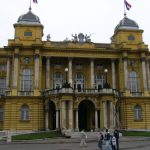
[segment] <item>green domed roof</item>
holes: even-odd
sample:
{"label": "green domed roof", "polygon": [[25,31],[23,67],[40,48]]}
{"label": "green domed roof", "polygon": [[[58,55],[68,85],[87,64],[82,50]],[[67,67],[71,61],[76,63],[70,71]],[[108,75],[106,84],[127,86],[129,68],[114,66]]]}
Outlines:
{"label": "green domed roof", "polygon": [[29,11],[25,14],[24,14],[19,17],[17,22],[19,23],[23,23],[36,24],[41,24],[40,21],[39,17],[34,14],[31,12],[31,8],[29,8]]}
{"label": "green domed roof", "polygon": [[139,27],[137,23],[133,20],[130,19],[125,16],[119,23],[116,27],[115,30],[116,31],[119,29],[139,29]]}

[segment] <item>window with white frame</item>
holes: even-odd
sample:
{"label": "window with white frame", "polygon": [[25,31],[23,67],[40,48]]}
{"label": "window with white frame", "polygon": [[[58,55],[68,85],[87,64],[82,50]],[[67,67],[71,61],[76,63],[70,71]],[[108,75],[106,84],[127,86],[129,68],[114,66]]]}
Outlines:
{"label": "window with white frame", "polygon": [[0,95],[4,94],[4,92],[6,88],[6,78],[0,78]]}
{"label": "window with white frame", "polygon": [[77,88],[79,92],[80,91],[82,91],[80,90],[85,88],[84,83],[84,77],[82,73],[80,72],[79,71],[76,75],[74,83],[74,88]]}
{"label": "window with white frame", "polygon": [[28,105],[23,105],[21,108],[21,120],[29,120],[29,109]]}
{"label": "window with white frame", "polygon": [[63,76],[61,72],[55,72],[54,77],[54,88],[58,89],[62,87],[63,80]]}
{"label": "window with white frame", "polygon": [[3,119],[4,115],[4,111],[3,108],[0,107],[0,121],[3,121],[4,117]]}
{"label": "window with white frame", "polygon": [[137,105],[134,107],[135,119],[136,120],[141,120],[142,118],[142,111],[141,113],[142,109],[141,111],[141,106]]}
{"label": "window with white frame", "polygon": [[138,92],[138,77],[136,72],[135,71],[131,71],[130,73],[129,71],[129,87],[131,92]]}
{"label": "window with white frame", "polygon": [[21,91],[31,91],[32,89],[32,73],[31,69],[24,69],[22,70],[21,81]]}
{"label": "window with white frame", "polygon": [[103,88],[105,81],[105,76],[102,74],[96,74],[95,79],[96,88],[100,89]]}

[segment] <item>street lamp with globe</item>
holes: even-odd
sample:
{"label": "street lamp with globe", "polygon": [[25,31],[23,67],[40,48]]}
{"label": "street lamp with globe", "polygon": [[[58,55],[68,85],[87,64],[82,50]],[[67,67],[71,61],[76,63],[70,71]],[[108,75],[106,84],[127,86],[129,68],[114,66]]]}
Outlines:
{"label": "street lamp with globe", "polygon": [[63,83],[63,88],[71,88],[70,84],[68,82],[68,70],[70,69],[66,68],[65,69],[66,77],[64,85]]}
{"label": "street lamp with globe", "polygon": [[106,69],[108,68],[104,69],[105,77],[106,80],[105,81],[104,88],[108,88],[106,89],[110,88],[110,86],[107,80],[108,69]]}

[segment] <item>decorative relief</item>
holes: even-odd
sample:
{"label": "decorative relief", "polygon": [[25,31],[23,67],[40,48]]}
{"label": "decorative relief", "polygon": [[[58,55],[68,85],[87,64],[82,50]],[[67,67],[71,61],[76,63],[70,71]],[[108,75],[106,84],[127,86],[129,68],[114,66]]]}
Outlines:
{"label": "decorative relief", "polygon": [[29,65],[33,64],[33,58],[27,56],[25,57],[21,57],[21,61],[20,59],[22,65]]}
{"label": "decorative relief", "polygon": [[140,61],[136,60],[128,60],[128,66],[132,68],[132,70],[136,70],[134,69],[138,66],[138,62]]}

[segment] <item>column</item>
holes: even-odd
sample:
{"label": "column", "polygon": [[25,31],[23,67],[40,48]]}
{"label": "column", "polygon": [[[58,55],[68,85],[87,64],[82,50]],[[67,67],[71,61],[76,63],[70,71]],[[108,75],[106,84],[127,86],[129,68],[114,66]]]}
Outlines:
{"label": "column", "polygon": [[145,59],[142,59],[142,66],[143,80],[143,86],[144,90],[147,90],[147,85],[146,80],[147,82],[146,75],[146,70]]}
{"label": "column", "polygon": [[39,55],[35,55],[35,65],[34,63],[35,68],[35,72],[34,75],[35,73],[35,78],[34,83],[35,89],[38,89],[39,87]]}
{"label": "column", "polygon": [[94,88],[94,61],[95,60],[91,59],[90,64],[90,69],[91,83],[91,88]]}
{"label": "column", "polygon": [[68,63],[69,69],[68,75],[69,77],[69,82],[72,88],[72,58],[69,58],[69,65]]}
{"label": "column", "polygon": [[76,109],[76,131],[79,131],[78,122],[78,109]]}
{"label": "column", "polygon": [[9,89],[10,87],[10,58],[8,56],[7,63],[7,69],[6,82],[6,88]]}
{"label": "column", "polygon": [[45,127],[46,131],[49,130],[48,123],[48,106],[49,105],[45,104]]}
{"label": "column", "polygon": [[56,129],[59,129],[59,110],[57,108],[56,113]]}
{"label": "column", "polygon": [[103,102],[103,109],[104,113],[103,111],[104,117],[104,127],[107,128],[108,127],[107,114],[107,102]]}
{"label": "column", "polygon": [[67,129],[66,128],[66,101],[62,101],[62,106],[61,117],[62,115],[61,120],[61,128]]}
{"label": "column", "polygon": [[115,69],[115,60],[113,60],[111,61],[112,71],[112,88],[115,89],[116,89],[116,82]]}
{"label": "column", "polygon": [[98,110],[95,110],[95,131],[98,131]]}
{"label": "column", "polygon": [[147,74],[147,78],[148,88],[150,91],[150,71],[149,66],[150,68],[149,61],[147,61],[146,66]]}
{"label": "column", "polygon": [[17,88],[18,80],[18,66],[19,68],[18,63],[18,59],[19,55],[17,54],[15,54],[14,57],[14,64],[13,77],[13,88]]}
{"label": "column", "polygon": [[48,57],[46,57],[46,89],[50,89],[50,58]]}
{"label": "column", "polygon": [[73,129],[73,102],[71,101],[69,101],[69,111],[68,109],[69,113],[68,111],[68,116],[69,120],[68,118],[69,125],[69,129]]}
{"label": "column", "polygon": [[124,58],[124,85],[125,89],[128,89],[128,71],[127,60],[128,59]]}
{"label": "column", "polygon": [[110,104],[110,128],[113,128],[114,126],[114,115],[113,102],[109,102]]}

